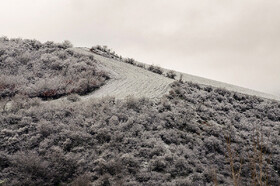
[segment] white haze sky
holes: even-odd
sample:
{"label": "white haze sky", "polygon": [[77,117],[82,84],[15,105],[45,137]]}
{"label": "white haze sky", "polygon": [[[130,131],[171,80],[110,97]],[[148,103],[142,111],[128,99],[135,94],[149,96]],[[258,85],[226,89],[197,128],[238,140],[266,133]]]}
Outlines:
{"label": "white haze sky", "polygon": [[49,40],[60,42],[64,40],[69,40],[76,46],[90,47],[97,44],[106,45],[125,57],[131,57],[146,63],[159,65],[163,67],[245,87],[273,94],[280,95],[280,0],[275,0],[0,0],[0,36],[6,36],[10,38],[17,37],[39,40],[43,42]]}

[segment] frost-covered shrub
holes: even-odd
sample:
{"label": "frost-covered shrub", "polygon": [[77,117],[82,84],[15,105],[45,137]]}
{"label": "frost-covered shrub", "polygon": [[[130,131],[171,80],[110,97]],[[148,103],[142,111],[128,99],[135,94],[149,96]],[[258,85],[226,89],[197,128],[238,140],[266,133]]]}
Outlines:
{"label": "frost-covered shrub", "polygon": [[193,169],[191,165],[189,165],[188,161],[183,158],[181,158],[177,159],[174,163],[174,167],[172,173],[173,175],[178,176],[185,176],[185,177],[189,175],[189,174],[193,172]]}
{"label": "frost-covered shrub", "polygon": [[163,71],[160,67],[152,65],[151,64],[148,68],[148,70],[158,74],[162,74],[163,72]]}
{"label": "frost-covered shrub", "polygon": [[138,110],[138,108],[139,104],[138,99],[133,96],[128,96],[126,99],[126,105],[128,109]]}
{"label": "frost-covered shrub", "polygon": [[138,63],[135,65],[138,67],[146,69],[144,68],[146,68],[144,64]]}
{"label": "frost-covered shrub", "polygon": [[152,171],[160,172],[164,172],[167,166],[165,160],[161,158],[158,158],[156,159],[151,162],[150,169]]}
{"label": "frost-covered shrub", "polygon": [[210,137],[205,139],[204,142],[204,144],[207,150],[206,153],[208,153],[206,154],[215,152],[219,153],[223,153],[224,149],[224,145],[223,147],[224,144],[222,144],[222,141],[221,141],[215,137],[214,136],[210,136]]}
{"label": "frost-covered shrub", "polygon": [[52,177],[52,172],[49,166],[49,162],[48,162],[44,160],[35,152],[30,152],[26,153],[17,153],[11,156],[10,155],[8,162],[12,165],[10,166],[12,170],[17,176],[12,180],[10,180],[10,184],[15,185],[44,185],[44,182],[51,177]]}
{"label": "frost-covered shrub", "polygon": [[[254,130],[262,129],[263,138],[259,138],[262,147],[262,165],[269,164],[268,160],[271,154],[279,154],[279,145],[274,146],[276,151],[272,153],[267,144],[274,138],[271,135],[275,129],[279,114],[276,114],[279,104],[278,102],[273,102],[252,96],[245,95],[238,93],[233,93],[229,91],[217,88],[210,87],[206,87],[192,83],[179,83],[175,82],[172,86],[173,89],[168,97],[171,100],[176,100],[177,104],[184,104],[196,108],[197,120],[200,124],[199,136],[203,136],[202,138],[203,142],[198,142],[204,146],[200,152],[219,169],[217,179],[217,183],[222,184],[229,183],[226,179],[230,178],[231,173],[228,159],[229,153],[227,149],[227,144],[225,137],[230,134],[231,141],[230,145],[233,155],[233,161],[236,171],[240,166],[239,154],[242,159],[242,167],[240,183],[245,183],[252,182],[251,178],[254,173],[252,170],[252,157],[259,156],[259,150],[254,150],[254,140],[252,140],[254,135]],[[279,176],[275,176],[275,169],[270,165],[266,166],[271,170],[268,177],[273,177],[273,179],[268,178],[271,185],[277,185],[280,181]],[[194,173],[192,183],[205,182],[210,179],[203,180],[200,174]],[[274,125],[269,129],[270,133],[267,133],[267,127]],[[260,175],[260,169],[257,169],[257,175]],[[259,162],[256,158],[254,161]],[[195,147],[191,144],[191,148]],[[257,168],[259,166],[257,162]],[[273,143],[276,144],[275,140]],[[265,172],[263,167],[263,172]]]}
{"label": "frost-covered shrub", "polygon": [[78,176],[73,182],[72,181],[70,185],[73,186],[90,186],[92,185],[91,182],[89,173],[85,173],[85,174]]}
{"label": "frost-covered shrub", "polygon": [[108,47],[104,45],[105,46],[96,45],[98,46],[94,46],[90,48],[90,51],[99,55],[101,55],[105,57],[110,58],[116,59],[121,61],[123,60],[121,56],[117,55],[113,50],[108,48]]}
{"label": "frost-covered shrub", "polygon": [[167,72],[166,75],[168,78],[175,79],[176,75],[175,71],[171,70]]}
{"label": "frost-covered shrub", "polygon": [[66,40],[62,43],[62,45],[64,49],[71,48],[73,47],[72,43],[70,41]]}
{"label": "frost-covered shrub", "polygon": [[[0,82],[0,99],[7,97],[12,97],[17,94],[26,95],[30,97],[39,97],[45,99],[56,98],[73,93],[76,93],[81,95],[86,94],[102,86],[109,77],[106,73],[97,70],[95,65],[96,61],[91,57],[78,54],[70,50],[72,46],[70,42],[66,41],[60,44],[52,42],[41,43],[35,40],[10,39],[4,38],[0,38],[0,62],[1,60],[0,69],[1,73]],[[81,81],[81,79],[85,79],[88,81]]]}
{"label": "frost-covered shrub", "polygon": [[76,102],[80,100],[80,97],[76,94],[72,94],[68,96],[67,95],[67,100],[74,102]]}
{"label": "frost-covered shrub", "polygon": [[[231,176],[224,135],[228,128],[228,123],[232,121],[231,132],[232,140],[231,147],[234,152],[245,155],[254,153],[251,131],[258,126],[263,125],[264,142],[263,149],[263,157],[270,173],[270,185],[279,185],[279,176],[276,172],[279,168],[279,141],[278,136],[279,122],[268,119],[261,122],[257,119],[252,119],[258,114],[266,115],[272,109],[279,108],[277,103],[261,102],[262,106],[258,105],[254,98],[246,102],[257,104],[253,107],[254,111],[250,118],[246,118],[246,113],[238,113],[238,103],[228,104],[230,112],[218,110],[219,106],[216,98],[219,94],[197,89],[187,84],[175,83],[174,87],[179,86],[184,96],[178,99],[175,95],[155,102],[147,99],[117,100],[110,98],[99,100],[92,100],[85,104],[80,102],[72,103],[67,101],[67,105],[27,104],[23,101],[18,109],[0,114],[0,178],[16,185],[21,179],[22,183],[45,185],[64,184],[72,184],[80,182],[82,177],[87,174],[86,182],[95,185],[102,183],[114,185],[148,185],[181,184],[185,181],[192,184],[212,185],[211,169],[216,169],[218,184],[232,185]],[[244,155],[241,178],[242,183],[250,183],[251,174],[250,159]],[[192,98],[203,104],[204,97],[210,97],[203,107],[193,103]],[[204,115],[209,115],[212,120],[208,121]],[[239,160],[237,157],[234,163],[238,167]],[[271,163],[267,163],[269,158],[271,153]],[[234,120],[238,114],[239,122]],[[228,99],[226,95],[222,105]],[[25,162],[19,166],[18,162]],[[33,162],[27,158],[32,157]],[[19,161],[19,157],[25,159]]]}
{"label": "frost-covered shrub", "polygon": [[135,65],[135,60],[132,58],[128,58],[124,59],[124,63],[125,62],[129,64]]}

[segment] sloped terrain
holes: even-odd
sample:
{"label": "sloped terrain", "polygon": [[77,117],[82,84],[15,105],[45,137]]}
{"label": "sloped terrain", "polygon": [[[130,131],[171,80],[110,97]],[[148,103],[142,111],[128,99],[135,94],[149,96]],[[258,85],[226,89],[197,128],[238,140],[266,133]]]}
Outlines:
{"label": "sloped terrain", "polygon": [[[112,78],[107,85],[103,86],[102,88],[94,92],[91,96],[92,97],[98,98],[106,96],[113,96],[117,98],[124,98],[129,95],[132,95],[138,97],[160,98],[164,94],[168,93],[170,83],[175,81],[174,79],[166,77],[166,74],[171,70],[160,68],[162,74],[153,73],[146,69],[149,69],[148,65],[143,63],[138,62],[134,60],[130,64],[125,62],[126,61],[114,53],[113,54],[107,51],[101,50],[94,50],[94,52],[90,52],[90,49],[86,48],[74,48],[70,49],[76,52],[84,55],[93,56],[99,62],[100,68],[104,70],[109,73]],[[206,86],[210,86],[218,88],[223,88],[227,90],[242,93],[248,95],[271,99],[280,101],[280,97],[237,86],[192,75],[184,73],[173,71],[177,80],[181,77],[183,81],[191,82]]]}
{"label": "sloped terrain", "polygon": [[[0,179],[7,185],[131,185],[166,185],[170,186],[195,185],[212,185],[216,182],[220,185],[233,185],[231,162],[238,177],[238,184],[243,185],[251,185],[258,182],[269,185],[280,185],[280,104],[275,102],[209,87],[201,87],[196,84],[175,82],[172,86],[171,93],[159,100],[129,98],[122,100],[113,98],[99,99],[91,99],[86,102],[73,102],[69,101],[59,105],[43,104],[35,99],[15,99],[16,105],[8,112],[1,112],[0,119]],[[230,162],[230,153],[232,157]]]}
{"label": "sloped terrain", "polygon": [[[0,98],[0,185],[105,185],[152,185],[180,186],[191,185],[280,185],[280,102],[227,90],[227,85],[217,82],[216,86],[225,88],[215,88],[213,81],[189,76],[182,77],[197,83],[178,81],[165,77],[166,71],[161,75],[154,73],[131,61],[132,65],[117,59],[95,54],[84,48],[63,48],[59,45],[51,43],[52,55],[56,54],[56,50],[69,54],[65,61],[59,59],[59,64],[69,63],[76,78],[85,77],[76,65],[84,62],[89,65],[82,71],[99,72],[103,73],[90,73],[90,78],[84,82],[102,80],[101,86],[85,95],[67,94],[60,99],[44,100],[32,94],[20,94],[21,90],[34,85],[27,77],[33,75],[26,72],[26,66],[17,69],[18,74],[24,74],[24,83],[16,93]],[[39,68],[42,75],[35,78],[47,81],[50,74],[61,76],[62,71],[53,71],[49,69],[53,65],[53,61],[48,61],[47,66],[43,68]],[[33,64],[42,67],[41,52],[38,58],[34,58]],[[5,72],[3,77],[11,75],[12,69],[1,67]],[[51,87],[57,87],[56,81],[52,81]],[[4,65],[12,65],[5,58]],[[6,47],[4,54],[13,47]],[[5,89],[11,90],[4,83]],[[13,60],[17,59],[17,51]],[[234,90],[239,90],[233,85]],[[70,58],[71,62],[66,60]]]}
{"label": "sloped terrain", "polygon": [[[264,98],[269,99],[280,101],[280,97],[275,95],[272,95],[270,94],[257,91],[242,87],[230,84],[217,81],[195,76],[189,74],[183,73],[183,77],[182,75],[184,81],[191,82],[203,85],[212,86],[217,88],[221,88],[225,89],[229,91],[233,91],[239,93],[245,94],[247,95],[260,97]],[[177,73],[178,75],[178,72]]]}
{"label": "sloped terrain", "polygon": [[80,53],[84,55],[93,56],[98,62],[99,67],[108,73],[111,78],[106,84],[99,89],[95,91],[90,95],[85,97],[101,98],[108,96],[113,96],[122,99],[128,96],[140,97],[155,98],[160,98],[170,90],[170,85],[174,80],[158,74],[156,74],[145,69],[113,59],[105,57],[92,53],[88,49],[84,48],[74,48],[73,51]]}
{"label": "sloped terrain", "polygon": [[[51,42],[41,43],[35,40],[9,39],[2,37],[0,40],[0,62],[1,77],[0,82],[1,98],[7,97],[11,97],[17,94],[26,95],[30,97],[39,97],[43,99],[56,99],[71,94],[76,93],[80,95],[88,95],[81,98],[100,98],[108,96],[113,96],[117,98],[122,99],[130,95],[137,97],[159,98],[168,92],[170,84],[176,80],[165,76],[170,71],[159,67],[161,74],[151,72],[146,64],[140,63],[133,60],[127,64],[116,55],[110,55],[110,53],[98,50],[93,52],[86,48],[71,48],[71,43],[67,42],[60,44]],[[181,80],[209,86],[224,88],[228,90],[270,99],[280,100],[279,97],[228,84],[215,81],[187,74],[177,72],[173,72],[177,80],[182,75]]]}

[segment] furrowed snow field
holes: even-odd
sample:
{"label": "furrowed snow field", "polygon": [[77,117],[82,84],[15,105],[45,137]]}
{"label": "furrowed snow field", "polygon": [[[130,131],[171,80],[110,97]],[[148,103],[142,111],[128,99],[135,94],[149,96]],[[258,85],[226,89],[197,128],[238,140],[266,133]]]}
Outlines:
{"label": "furrowed snow field", "polygon": [[109,73],[111,78],[108,83],[98,89],[91,94],[84,97],[86,99],[91,97],[96,98],[100,98],[108,96],[113,96],[117,98],[122,99],[128,96],[141,97],[156,98],[160,98],[170,90],[169,86],[174,80],[155,73],[149,71],[142,68],[112,59],[107,58],[90,52],[88,49],[74,48],[73,50],[76,52],[89,55],[93,55],[98,62],[99,68]]}

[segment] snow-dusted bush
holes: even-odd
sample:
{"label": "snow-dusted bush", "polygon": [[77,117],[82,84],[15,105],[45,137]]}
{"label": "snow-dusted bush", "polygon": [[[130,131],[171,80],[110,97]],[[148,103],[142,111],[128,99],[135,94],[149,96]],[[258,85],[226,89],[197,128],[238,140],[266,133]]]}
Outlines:
{"label": "snow-dusted bush", "polygon": [[124,63],[125,62],[129,64],[135,65],[135,60],[132,58],[128,58],[124,59]]}
{"label": "snow-dusted bush", "polygon": [[[2,37],[0,40],[0,69],[1,73],[0,82],[0,99],[7,97],[12,97],[17,94],[26,95],[32,97],[40,97],[44,99],[56,98],[73,93],[81,94],[86,94],[103,85],[105,81],[109,78],[107,74],[97,70],[95,65],[96,61],[91,57],[81,55],[69,50],[72,46],[68,40],[60,44],[52,42],[41,43],[35,40],[9,39]],[[87,79],[84,81],[81,79]]]}
{"label": "snow-dusted bush", "polygon": [[141,63],[137,63],[136,66],[142,68],[144,68],[145,70],[146,66],[145,65]]}
{"label": "snow-dusted bush", "polygon": [[166,75],[168,78],[175,79],[176,75],[175,71],[171,70],[167,72]]}
{"label": "snow-dusted bush", "polygon": [[75,94],[70,94],[72,95],[67,96],[67,100],[74,102],[76,102],[80,100],[79,95]]}
{"label": "snow-dusted bush", "polygon": [[90,48],[90,51],[94,53],[102,56],[108,58],[112,58],[121,62],[123,62],[136,66],[140,68],[146,68],[144,64],[137,62],[132,58],[124,58],[120,55],[116,54],[116,52],[111,49],[107,49],[109,48],[106,46],[102,46],[98,45]]}
{"label": "snow-dusted bush", "polygon": [[15,95],[17,91],[16,90],[17,78],[13,77],[15,76],[10,76],[0,75],[0,97],[4,98],[7,97],[11,97]]}
{"label": "snow-dusted bush", "polygon": [[117,55],[113,50],[108,48],[108,47],[104,45],[105,46],[96,45],[98,46],[94,46],[90,48],[90,51],[99,55],[101,55],[105,57],[110,58],[116,59],[121,61],[123,60],[121,56]]}
{"label": "snow-dusted bush", "polygon": [[163,74],[163,70],[158,66],[150,65],[148,68],[148,70],[158,74]]}

